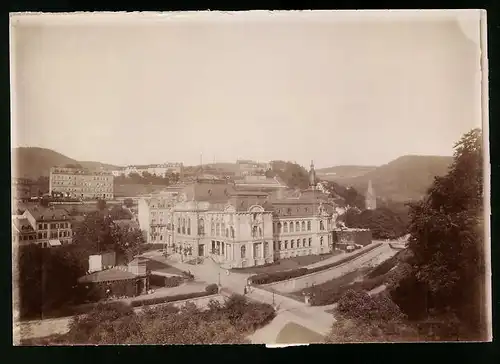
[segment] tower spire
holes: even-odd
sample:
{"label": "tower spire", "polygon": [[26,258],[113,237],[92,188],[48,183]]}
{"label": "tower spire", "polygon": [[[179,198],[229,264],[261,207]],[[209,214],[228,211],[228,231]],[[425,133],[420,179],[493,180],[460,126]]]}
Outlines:
{"label": "tower spire", "polygon": [[311,162],[309,174],[309,183],[310,187],[314,188],[316,185],[316,175],[314,165],[314,163],[312,159]]}

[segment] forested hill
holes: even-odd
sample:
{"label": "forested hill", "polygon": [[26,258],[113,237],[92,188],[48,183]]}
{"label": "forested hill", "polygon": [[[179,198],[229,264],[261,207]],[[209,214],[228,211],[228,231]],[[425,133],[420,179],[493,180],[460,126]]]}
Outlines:
{"label": "forested hill", "polygon": [[118,168],[117,166],[91,161],[78,161],[50,149],[34,147],[20,147],[12,149],[13,173],[13,177],[20,177],[29,178],[33,180],[38,180],[39,177],[49,176],[50,168],[55,166],[74,165],[80,165],[85,168],[93,169],[97,169],[102,167],[106,169],[113,169]]}

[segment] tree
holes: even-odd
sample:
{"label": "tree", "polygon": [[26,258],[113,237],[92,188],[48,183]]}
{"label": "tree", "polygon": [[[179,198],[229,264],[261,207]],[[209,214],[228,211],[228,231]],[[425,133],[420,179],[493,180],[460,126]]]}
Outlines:
{"label": "tree", "polygon": [[97,206],[98,210],[103,211],[106,207],[106,201],[101,199],[100,198],[97,202]]}
{"label": "tree", "polygon": [[129,208],[133,207],[134,203],[132,199],[130,198],[128,198],[124,200],[124,205],[128,208]]}
{"label": "tree", "polygon": [[484,246],[485,242],[483,228],[483,167],[482,134],[480,129],[474,129],[463,136],[455,146],[454,160],[447,175],[443,177],[437,177],[423,200],[410,206],[410,234],[409,247],[414,255],[413,264],[415,278],[428,287],[430,307],[440,312],[451,310],[464,320],[476,327],[480,324],[484,299],[482,289],[484,282]]}

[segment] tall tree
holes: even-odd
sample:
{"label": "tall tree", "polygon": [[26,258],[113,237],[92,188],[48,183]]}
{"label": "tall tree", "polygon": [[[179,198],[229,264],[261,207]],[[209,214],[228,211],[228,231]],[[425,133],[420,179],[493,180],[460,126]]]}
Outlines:
{"label": "tall tree", "polygon": [[447,175],[436,178],[427,195],[422,201],[411,205],[410,210],[410,237],[409,246],[414,254],[414,273],[417,280],[428,287],[431,305],[438,311],[452,310],[464,319],[474,324],[479,324],[483,301],[484,272],[485,262],[484,256],[483,205],[483,165],[482,134],[480,129],[474,129],[463,136],[455,146],[454,160]]}

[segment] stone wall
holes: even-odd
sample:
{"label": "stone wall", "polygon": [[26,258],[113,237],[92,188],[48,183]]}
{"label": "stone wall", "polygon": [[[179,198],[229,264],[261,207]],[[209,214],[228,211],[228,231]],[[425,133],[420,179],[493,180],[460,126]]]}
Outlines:
{"label": "stone wall", "polygon": [[391,248],[385,244],[372,250],[361,256],[343,264],[323,271],[317,272],[283,281],[271,283],[263,286],[272,289],[276,291],[286,293],[298,291],[313,285],[318,285],[339,277],[351,272],[366,264],[374,259],[377,259],[378,256],[387,252],[387,249]]}

